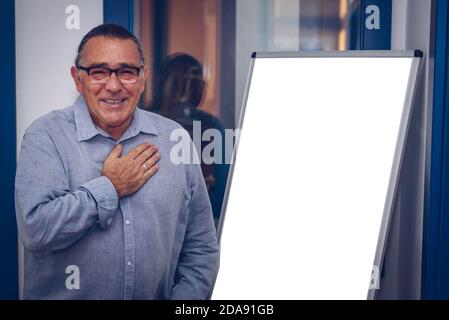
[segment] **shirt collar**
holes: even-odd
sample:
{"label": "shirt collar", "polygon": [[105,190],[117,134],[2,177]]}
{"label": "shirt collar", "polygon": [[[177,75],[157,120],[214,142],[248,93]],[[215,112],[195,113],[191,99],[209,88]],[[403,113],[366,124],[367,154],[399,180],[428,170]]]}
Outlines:
{"label": "shirt collar", "polygon": [[[97,135],[100,134],[104,136],[110,137],[109,135],[95,125],[91,117],[83,95],[81,95],[75,100],[74,110],[74,114],[77,134],[78,142],[84,141],[88,140]],[[134,113],[134,117],[130,126],[119,139],[121,141],[134,137],[140,132],[156,135],[158,134],[157,130],[150,117],[145,117],[144,114],[146,112],[137,107]]]}

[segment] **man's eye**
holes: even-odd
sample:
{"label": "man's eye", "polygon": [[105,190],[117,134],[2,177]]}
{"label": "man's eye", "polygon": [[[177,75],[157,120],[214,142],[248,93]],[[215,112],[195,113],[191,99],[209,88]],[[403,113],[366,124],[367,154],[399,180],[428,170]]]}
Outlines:
{"label": "man's eye", "polygon": [[137,71],[135,69],[131,69],[125,68],[119,70],[119,74],[126,76],[133,76],[137,75]]}
{"label": "man's eye", "polygon": [[91,69],[90,71],[90,75],[93,76],[103,76],[108,74],[108,71],[104,69]]}

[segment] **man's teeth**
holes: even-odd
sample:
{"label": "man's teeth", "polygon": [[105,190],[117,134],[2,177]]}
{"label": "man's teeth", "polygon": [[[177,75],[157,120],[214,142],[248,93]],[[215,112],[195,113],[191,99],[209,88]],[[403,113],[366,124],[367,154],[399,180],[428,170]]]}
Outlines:
{"label": "man's teeth", "polygon": [[109,104],[118,104],[124,101],[126,99],[105,99],[104,101]]}

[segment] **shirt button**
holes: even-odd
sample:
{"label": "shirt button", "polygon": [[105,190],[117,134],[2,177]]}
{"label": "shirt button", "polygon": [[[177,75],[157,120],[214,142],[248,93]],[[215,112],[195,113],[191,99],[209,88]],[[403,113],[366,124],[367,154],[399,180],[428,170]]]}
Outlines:
{"label": "shirt button", "polygon": [[129,260],[127,263],[128,266],[131,266],[132,264],[131,260],[130,262]]}
{"label": "shirt button", "polygon": [[130,222],[127,218],[125,221],[125,224],[129,225],[130,223]]}

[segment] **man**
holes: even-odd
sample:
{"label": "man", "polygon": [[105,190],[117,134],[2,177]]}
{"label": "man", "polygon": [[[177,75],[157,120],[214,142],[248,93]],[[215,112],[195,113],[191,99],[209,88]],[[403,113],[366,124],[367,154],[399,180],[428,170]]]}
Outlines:
{"label": "man", "polygon": [[25,133],[17,166],[16,183],[16,209],[19,234],[25,248],[25,268],[24,299],[204,299],[208,297],[217,273],[219,254],[209,199],[200,166],[193,164],[174,165],[170,160],[170,149],[176,142],[170,141],[170,133],[181,126],[165,118],[136,108],[150,70],[145,64],[141,46],[133,34],[118,25],[101,25],[91,30],[81,41],[75,65],[70,71],[80,96],[72,107],[50,113],[34,122]]}

